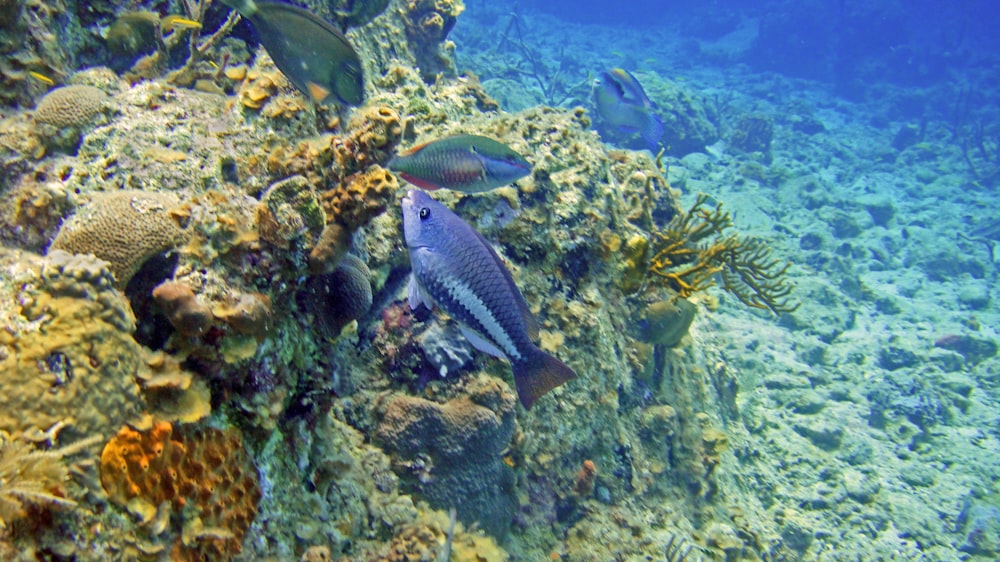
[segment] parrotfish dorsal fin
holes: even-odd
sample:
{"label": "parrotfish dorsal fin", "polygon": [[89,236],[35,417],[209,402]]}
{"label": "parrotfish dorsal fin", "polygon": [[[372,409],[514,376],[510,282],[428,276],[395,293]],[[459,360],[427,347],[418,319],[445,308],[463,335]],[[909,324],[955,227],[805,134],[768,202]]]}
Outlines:
{"label": "parrotfish dorsal fin", "polygon": [[429,141],[414,146],[401,152],[396,155],[400,156],[410,156],[414,155],[424,149],[434,141]]}

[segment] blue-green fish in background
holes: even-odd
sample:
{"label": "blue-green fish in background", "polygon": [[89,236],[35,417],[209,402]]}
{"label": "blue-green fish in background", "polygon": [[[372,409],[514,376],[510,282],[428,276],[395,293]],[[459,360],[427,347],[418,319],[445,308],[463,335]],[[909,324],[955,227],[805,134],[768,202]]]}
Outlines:
{"label": "blue-green fish in background", "polygon": [[609,124],[624,130],[637,131],[653,151],[663,136],[663,125],[652,103],[635,77],[622,68],[615,68],[601,74],[594,84],[593,95],[598,114]]}
{"label": "blue-green fish in background", "polygon": [[402,201],[403,227],[412,269],[408,295],[411,310],[423,305],[429,308],[436,305],[457,321],[463,333],[473,346],[487,353],[510,360],[519,399],[527,410],[543,394],[576,377],[572,369],[537,346],[538,325],[505,265],[493,248],[479,233],[449,209],[435,200],[426,191],[410,190]]}
{"label": "blue-green fish in background", "polygon": [[333,97],[342,104],[353,106],[360,105],[364,97],[363,72],[360,57],[342,32],[317,16],[301,8],[283,3],[248,0],[221,0],[224,4],[229,5],[250,21],[256,29],[261,42],[279,69],[296,87],[316,103],[323,103]]}
{"label": "blue-green fish in background", "polygon": [[531,173],[531,165],[519,154],[507,146],[490,138],[474,135],[456,135],[419,145],[392,158],[387,167],[397,173],[410,183],[427,190],[444,188],[471,193],[487,191],[510,183]]}

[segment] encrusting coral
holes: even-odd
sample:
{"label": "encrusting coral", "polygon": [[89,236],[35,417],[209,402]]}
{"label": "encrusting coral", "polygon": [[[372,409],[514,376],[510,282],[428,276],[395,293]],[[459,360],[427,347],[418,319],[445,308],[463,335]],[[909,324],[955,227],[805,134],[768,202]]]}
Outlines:
{"label": "encrusting coral", "polygon": [[[226,560],[241,551],[243,539],[256,516],[261,493],[257,472],[244,449],[242,436],[237,429],[191,428],[175,427],[168,422],[156,421],[146,431],[124,426],[105,446],[101,456],[101,482],[111,501],[121,507],[125,507],[144,523],[152,522],[161,510],[170,510],[176,517],[170,519],[176,522],[183,520],[183,529],[174,529],[172,560]],[[154,534],[165,533],[167,528],[153,528],[148,529]]]}
{"label": "encrusting coral", "polygon": [[79,208],[76,214],[64,222],[50,248],[78,254],[90,254],[109,262],[117,287],[124,288],[132,277],[148,259],[177,247],[183,239],[184,233],[178,221],[179,217],[170,211],[180,206],[178,198],[168,193],[133,191],[118,191],[94,194],[90,201]]}
{"label": "encrusting coral", "polygon": [[11,317],[3,319],[7,328],[0,332],[0,389],[7,411],[17,414],[0,416],[0,429],[15,435],[38,435],[59,423],[68,426],[62,431],[77,438],[95,435],[109,435],[138,413],[140,402],[135,377],[143,361],[143,350],[132,337],[136,323],[128,302],[113,286],[113,279],[105,263],[88,256],[74,256],[58,250],[43,258],[26,254],[0,255],[0,263],[18,286],[11,293],[0,295]]}
{"label": "encrusting coral", "polygon": [[443,404],[412,396],[395,396],[385,405],[376,435],[393,457],[393,467],[406,487],[418,492],[434,506],[441,509],[456,508],[460,520],[468,524],[475,522],[492,535],[503,536],[513,515],[514,499],[509,495],[512,475],[501,454],[510,443],[514,431],[515,397],[504,382],[487,377],[480,377],[469,383],[468,395],[453,399]]}

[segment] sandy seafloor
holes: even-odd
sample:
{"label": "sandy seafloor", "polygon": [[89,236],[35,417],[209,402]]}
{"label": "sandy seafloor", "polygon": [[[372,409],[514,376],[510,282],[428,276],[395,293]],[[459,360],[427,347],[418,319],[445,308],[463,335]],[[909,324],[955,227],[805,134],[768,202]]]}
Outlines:
{"label": "sandy seafloor", "polygon": [[[702,151],[666,156],[667,178],[686,209],[702,191],[725,204],[740,232],[767,240],[775,255],[794,263],[788,273],[799,309],[781,315],[750,309],[715,287],[700,295],[697,317],[676,352],[732,384],[704,397],[705,410],[729,440],[712,475],[713,493],[701,498],[679,478],[665,489],[647,481],[650,498],[628,498],[610,472],[612,444],[592,447],[600,476],[591,497],[572,500],[572,517],[557,516],[553,505],[532,524],[543,528],[517,527],[503,544],[512,559],[619,560],[996,560],[1000,555],[1000,381],[998,288],[998,155],[974,156],[975,177],[954,133],[984,122],[994,154],[998,149],[997,125],[996,90],[996,57],[984,54],[948,73],[946,80],[916,87],[873,82],[854,100],[838,95],[829,83],[756,70],[740,61],[756,39],[752,22],[711,41],[689,36],[681,25],[641,30],[562,22],[551,16],[521,10],[522,36],[550,71],[564,59],[567,84],[589,83],[589,73],[620,65],[635,73],[654,101],[675,85],[717,111],[720,139]],[[511,113],[550,103],[532,76],[509,71],[525,54],[498,40],[512,18],[509,7],[470,1],[452,34],[458,71],[473,71],[504,110]],[[337,505],[316,507],[318,529],[297,541],[275,525],[306,520],[267,515],[270,527],[253,527],[242,558],[296,559],[309,543],[333,547],[333,559],[399,559],[386,554],[352,557],[347,541],[324,543],[321,537],[351,535],[321,530],[337,521]],[[763,115],[774,121],[770,155],[732,152],[725,141],[740,115]],[[282,462],[261,461],[268,510],[294,504],[296,490],[269,488],[281,478]],[[358,427],[349,439],[358,450],[369,447],[376,423],[354,412],[349,400],[335,411]],[[540,431],[567,406],[542,403],[536,410],[516,414],[527,433]],[[549,483],[564,501],[582,458],[572,458]],[[670,388],[648,389],[642,398],[650,405],[673,404]],[[651,439],[649,432],[623,435],[625,425],[593,431],[601,437],[616,434],[621,441]],[[924,128],[920,141],[893,145],[901,128]],[[956,100],[973,88],[978,96],[963,116],[955,116]],[[517,436],[530,444],[575,440],[550,426],[554,438]],[[500,378],[510,372],[503,364],[481,359],[478,368]],[[587,87],[560,101],[591,108]],[[545,473],[549,461],[524,461],[532,477]],[[535,500],[534,491],[524,479],[516,492],[522,502]],[[575,405],[575,428],[580,429],[588,405]],[[667,548],[670,539],[695,546],[692,551]],[[672,478],[661,470],[647,470],[642,478]],[[437,535],[428,540],[439,547],[443,523],[438,512]],[[75,559],[43,548],[39,557]],[[728,511],[732,520],[721,526],[718,513]],[[377,236],[395,232],[379,222]],[[372,235],[364,240],[370,254],[376,243]],[[398,383],[395,392],[420,392]],[[545,285],[533,281],[532,296]],[[571,384],[556,395],[570,397]],[[101,511],[115,508],[98,499]]]}

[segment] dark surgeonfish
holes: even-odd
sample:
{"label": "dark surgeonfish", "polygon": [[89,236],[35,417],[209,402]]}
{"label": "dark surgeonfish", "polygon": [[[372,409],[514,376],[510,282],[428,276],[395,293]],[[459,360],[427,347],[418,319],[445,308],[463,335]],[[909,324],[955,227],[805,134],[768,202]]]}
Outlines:
{"label": "dark surgeonfish", "polygon": [[475,230],[455,214],[424,191],[410,190],[402,201],[403,225],[406,245],[409,249],[412,272],[408,293],[410,307],[415,310],[420,303],[429,308],[435,304],[459,323],[463,333],[474,347],[489,354],[509,360],[512,365],[518,395],[523,406],[528,410],[541,395],[577,376],[572,369],[536,346],[538,326],[510,273],[490,244]]}
{"label": "dark surgeonfish", "polygon": [[629,131],[637,131],[650,147],[654,151],[663,134],[663,125],[653,105],[639,83],[632,74],[620,68],[615,68],[601,74],[594,84],[593,95],[598,114],[610,125]]}
{"label": "dark surgeonfish", "polygon": [[531,173],[531,165],[519,154],[507,146],[490,138],[474,135],[455,135],[419,145],[392,158],[388,164],[389,169],[400,174],[406,181],[424,189],[432,190],[444,188],[470,193],[487,191],[510,183]]}
{"label": "dark surgeonfish", "polygon": [[221,0],[224,4],[229,5],[250,21],[257,31],[261,42],[277,66],[294,85],[316,103],[322,103],[333,97],[342,104],[356,106],[363,102],[364,92],[363,73],[360,57],[342,32],[317,16],[301,8],[283,3],[248,0]]}

